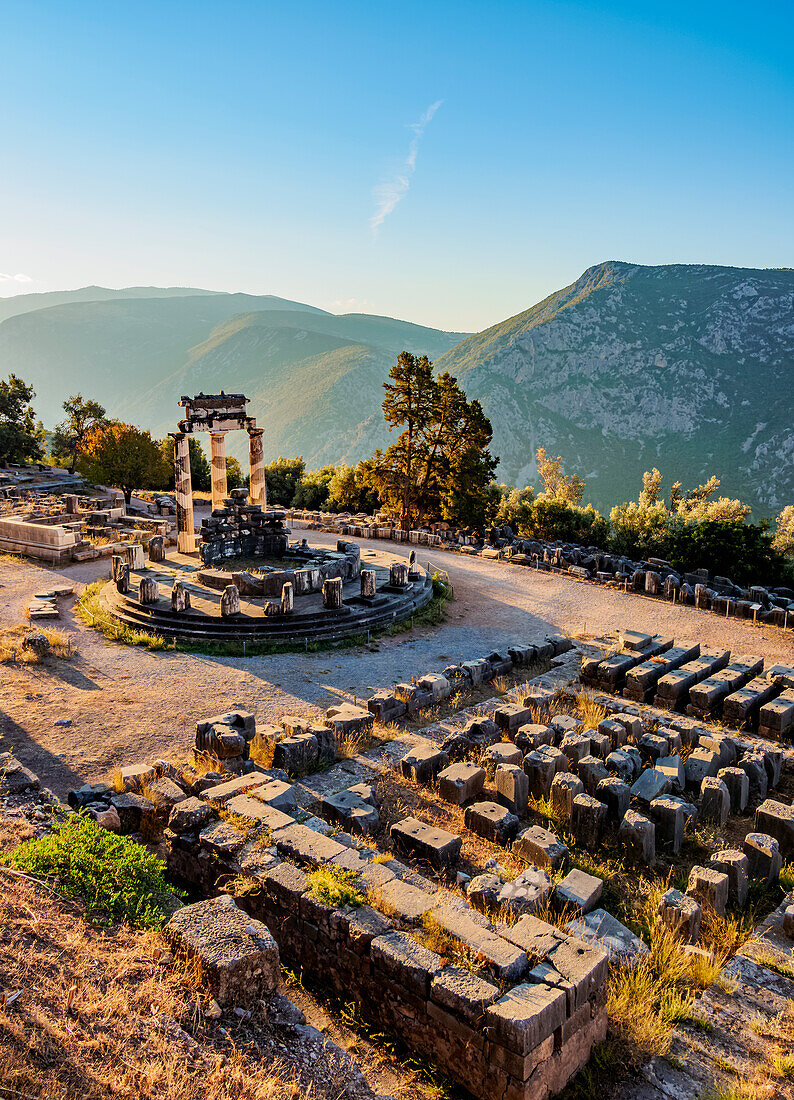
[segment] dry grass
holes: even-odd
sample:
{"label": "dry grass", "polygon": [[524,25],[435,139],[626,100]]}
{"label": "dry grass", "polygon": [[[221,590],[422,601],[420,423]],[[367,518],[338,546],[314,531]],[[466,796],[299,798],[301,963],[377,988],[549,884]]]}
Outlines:
{"label": "dry grass", "polygon": [[[265,768],[270,768],[273,764],[275,745],[276,743],[272,737],[264,737],[258,732],[250,743],[250,758],[256,763]],[[213,768],[207,768],[206,770],[216,770]]]}
{"label": "dry grass", "polygon": [[[32,626],[27,622],[0,630],[0,663],[12,663],[22,665],[44,664],[49,657],[65,660],[71,660],[75,652],[70,636],[62,630]],[[25,636],[33,630],[43,634],[50,644],[50,652],[43,656],[32,649],[24,648],[23,641]]]}
{"label": "dry grass", "polygon": [[35,884],[19,879],[4,884],[0,896],[0,946],[2,985],[8,994],[23,991],[12,1001],[10,995],[0,1011],[0,1091],[7,1095],[78,1100],[104,1100],[111,1096],[124,1100],[293,1100],[300,1095],[293,1080],[278,1064],[259,1062],[230,1042],[217,1049],[203,1014],[207,995],[197,992],[197,972],[187,964],[158,964],[165,945],[157,934],[118,929],[103,933],[84,923],[76,906],[49,895]]}

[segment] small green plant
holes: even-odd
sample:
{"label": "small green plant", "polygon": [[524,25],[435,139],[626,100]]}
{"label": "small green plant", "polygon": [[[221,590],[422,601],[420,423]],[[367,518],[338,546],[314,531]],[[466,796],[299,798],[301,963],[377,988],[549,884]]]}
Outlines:
{"label": "small green plant", "polygon": [[311,894],[318,902],[338,908],[346,907],[351,908],[357,908],[365,903],[365,898],[356,887],[353,872],[327,864],[309,874],[308,878]]}
{"label": "small green plant", "polygon": [[87,915],[97,923],[110,924],[116,919],[137,927],[160,927],[168,917],[167,908],[175,893],[165,880],[165,863],[129,838],[111,833],[85,814],[70,814],[60,821],[56,820],[50,835],[25,841],[5,858],[9,865],[32,876],[51,880],[54,888],[65,897],[85,899]]}

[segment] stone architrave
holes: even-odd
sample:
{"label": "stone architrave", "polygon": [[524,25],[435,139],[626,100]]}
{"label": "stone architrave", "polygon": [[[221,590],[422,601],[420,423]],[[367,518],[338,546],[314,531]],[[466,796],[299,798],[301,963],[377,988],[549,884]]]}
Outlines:
{"label": "stone architrave", "polygon": [[193,510],[191,473],[190,468],[188,436],[183,432],[171,433],[174,442],[175,464],[175,492],[177,519],[177,552],[188,554],[196,552]]}
{"label": "stone architrave", "polygon": [[211,444],[211,472],[212,506],[213,510],[224,507],[224,502],[228,494],[227,487],[226,461],[225,454],[225,432],[210,432]]}
{"label": "stone architrave", "polygon": [[264,511],[267,506],[265,470],[262,439],[264,430],[260,428],[249,428],[248,432],[249,438],[249,499],[251,504],[260,505]]}

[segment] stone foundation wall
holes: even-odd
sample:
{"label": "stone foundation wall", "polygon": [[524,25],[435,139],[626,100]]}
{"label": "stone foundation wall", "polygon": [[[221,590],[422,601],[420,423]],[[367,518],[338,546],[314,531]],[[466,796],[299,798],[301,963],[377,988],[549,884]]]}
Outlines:
{"label": "stone foundation wall", "polygon": [[226,500],[225,507],[214,509],[211,516],[202,520],[200,554],[205,566],[237,557],[280,557],[287,551],[289,530],[284,526],[285,515],[284,511],[264,511],[261,506],[247,503],[247,491],[244,498],[232,496]]}

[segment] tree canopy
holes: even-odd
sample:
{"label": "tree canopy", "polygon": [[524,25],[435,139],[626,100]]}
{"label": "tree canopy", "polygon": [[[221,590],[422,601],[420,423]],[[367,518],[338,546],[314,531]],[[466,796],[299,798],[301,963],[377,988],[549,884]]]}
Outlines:
{"label": "tree canopy", "polygon": [[390,373],[390,381],[384,384],[386,395],[382,406],[388,429],[402,428],[399,438],[385,452],[377,451],[367,472],[368,483],[376,490],[384,506],[398,515],[403,531],[420,524],[429,516],[464,523],[482,521],[486,494],[498,462],[488,451],[492,436],[491,424],[478,401],[469,401],[455,378],[446,372],[435,378],[429,358],[403,351]]}
{"label": "tree canopy", "polygon": [[83,475],[91,481],[116,487],[122,490],[129,505],[133,489],[162,488],[168,483],[168,469],[160,445],[152,439],[149,431],[143,431],[132,425],[118,422],[112,422],[106,425],[98,425],[89,430],[82,445],[77,467]]}
{"label": "tree canopy", "polygon": [[67,398],[63,403],[65,419],[55,427],[51,444],[51,452],[54,459],[58,462],[66,465],[70,472],[74,472],[82,445],[90,429],[107,423],[105,408],[98,402],[92,399],[84,399],[80,392]]}
{"label": "tree canopy", "polygon": [[35,395],[34,389],[13,373],[5,380],[0,380],[0,462],[22,464],[40,461],[44,453],[45,433],[40,421],[37,421],[31,403]]}

